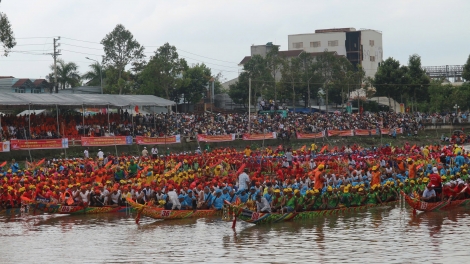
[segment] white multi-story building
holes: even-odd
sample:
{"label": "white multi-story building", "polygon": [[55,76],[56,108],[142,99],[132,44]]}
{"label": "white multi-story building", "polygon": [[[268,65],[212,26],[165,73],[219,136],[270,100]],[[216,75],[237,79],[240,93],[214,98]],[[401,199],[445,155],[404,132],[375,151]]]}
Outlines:
{"label": "white multi-story building", "polygon": [[377,71],[378,67],[383,60],[382,33],[376,30],[366,29],[357,30],[354,28],[340,28],[336,29],[329,29],[315,30],[315,33],[288,35],[288,50],[303,50],[310,53],[314,53],[326,51],[335,52],[339,55],[345,56],[354,66],[361,65],[365,72],[367,77],[373,77]]}

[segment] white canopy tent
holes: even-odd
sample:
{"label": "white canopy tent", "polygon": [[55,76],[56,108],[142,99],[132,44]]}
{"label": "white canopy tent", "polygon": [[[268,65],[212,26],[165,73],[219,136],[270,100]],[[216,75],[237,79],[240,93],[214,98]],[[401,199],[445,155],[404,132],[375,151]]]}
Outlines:
{"label": "white canopy tent", "polygon": [[15,93],[3,93],[0,97],[0,106],[62,106],[60,107],[69,106],[91,106],[114,107],[129,107],[138,105],[141,106],[158,106],[165,107],[175,105],[175,102],[151,95],[121,95],[99,94],[37,94]]}

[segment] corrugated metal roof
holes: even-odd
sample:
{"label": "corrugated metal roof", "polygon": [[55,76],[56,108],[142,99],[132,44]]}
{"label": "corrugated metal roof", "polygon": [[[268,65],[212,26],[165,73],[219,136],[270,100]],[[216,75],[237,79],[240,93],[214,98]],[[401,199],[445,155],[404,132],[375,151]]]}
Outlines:
{"label": "corrugated metal roof", "polygon": [[137,105],[142,106],[160,106],[164,107],[174,105],[175,102],[162,98],[150,95],[126,95],[94,94],[40,94],[18,93],[3,93],[0,97],[0,106],[19,106],[32,105],[49,106],[53,105],[66,106],[111,106],[118,107],[133,106]]}

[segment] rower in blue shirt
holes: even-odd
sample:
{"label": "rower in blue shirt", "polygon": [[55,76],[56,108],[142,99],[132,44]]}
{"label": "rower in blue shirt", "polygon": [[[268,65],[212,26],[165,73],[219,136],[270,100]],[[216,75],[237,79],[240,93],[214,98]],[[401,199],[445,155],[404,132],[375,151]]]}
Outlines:
{"label": "rower in blue shirt", "polygon": [[246,203],[247,202],[249,197],[247,193],[246,194],[246,190],[242,189],[239,195],[239,196],[242,203]]}
{"label": "rower in blue shirt", "polygon": [[223,202],[224,200],[222,196],[222,191],[219,189],[218,189],[215,194],[215,196],[212,201],[212,205],[211,207],[212,209],[221,210],[223,206],[224,202]]}

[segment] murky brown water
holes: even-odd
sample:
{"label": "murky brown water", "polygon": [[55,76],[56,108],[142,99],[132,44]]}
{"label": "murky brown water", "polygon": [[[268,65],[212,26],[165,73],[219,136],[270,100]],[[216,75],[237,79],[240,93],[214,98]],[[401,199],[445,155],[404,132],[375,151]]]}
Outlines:
{"label": "murky brown water", "polygon": [[143,217],[139,226],[134,223],[133,217],[122,215],[95,215],[75,216],[27,215],[12,217],[0,215],[0,263],[166,263],[171,262],[202,263],[346,263],[350,262],[373,263],[427,263],[431,262],[446,263],[468,263],[470,259],[469,241],[470,233],[469,208],[462,208],[448,212],[423,214],[413,217],[411,210],[400,205],[392,207],[380,208],[337,216],[320,217],[314,220],[275,224],[267,226],[255,226],[238,222],[236,232],[231,229],[231,223],[224,222],[217,218],[157,221]]}

